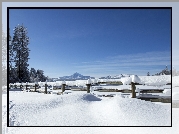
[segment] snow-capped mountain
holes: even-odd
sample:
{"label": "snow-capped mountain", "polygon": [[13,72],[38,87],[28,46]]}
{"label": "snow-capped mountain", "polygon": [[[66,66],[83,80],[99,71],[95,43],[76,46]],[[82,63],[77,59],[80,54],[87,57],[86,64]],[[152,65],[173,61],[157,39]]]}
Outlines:
{"label": "snow-capped mountain", "polygon": [[75,72],[77,73],[72,74],[74,75],[67,76],[59,77],[60,80],[86,80],[92,78],[90,79],[94,79],[94,77],[88,76],[84,76],[79,73]]}
{"label": "snow-capped mountain", "polygon": [[[67,76],[59,77],[58,81],[59,79],[60,81],[63,80],[84,80],[91,79],[95,79],[95,77],[87,76],[83,76],[82,74],[75,72],[77,73],[71,74],[73,75]],[[114,75],[116,76],[109,75],[104,77],[100,77],[99,79],[120,79],[122,77],[128,77],[131,75],[127,74],[122,74],[118,75]]]}
{"label": "snow-capped mountain", "polygon": [[[72,78],[76,79],[77,77],[77,79],[82,77],[84,76],[80,74],[76,72],[76,74],[75,72],[72,76],[71,74],[71,78]],[[90,76],[89,75],[89,77],[90,77]]]}
{"label": "snow-capped mountain", "polygon": [[122,77],[129,77],[131,75],[129,74],[122,74],[113,76],[109,75],[104,77],[100,77],[100,79],[120,79]]}

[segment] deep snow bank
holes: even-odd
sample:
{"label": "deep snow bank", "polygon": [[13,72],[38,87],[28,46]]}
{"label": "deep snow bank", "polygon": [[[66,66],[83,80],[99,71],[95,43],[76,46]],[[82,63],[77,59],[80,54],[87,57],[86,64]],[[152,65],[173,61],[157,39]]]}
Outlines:
{"label": "deep snow bank", "polygon": [[122,98],[118,96],[111,98],[106,99],[99,98],[93,95],[82,92],[70,93],[72,94],[58,95],[45,94],[22,92],[10,92],[10,106],[9,104],[10,110],[10,125],[21,126],[111,126],[109,125],[116,126],[149,126],[147,125],[156,126],[171,125],[171,110],[169,106],[165,106],[159,105],[153,103],[131,98]]}

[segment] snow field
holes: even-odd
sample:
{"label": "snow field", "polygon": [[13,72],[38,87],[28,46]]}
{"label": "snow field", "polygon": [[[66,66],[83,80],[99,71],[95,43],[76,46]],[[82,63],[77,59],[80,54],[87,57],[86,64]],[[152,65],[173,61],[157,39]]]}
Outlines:
{"label": "snow field", "polygon": [[[16,91],[18,92],[10,91],[11,95],[9,107],[13,106],[10,111],[10,122],[13,125],[50,125],[60,123],[60,125],[68,124],[71,119],[71,125],[74,124],[81,123],[97,125],[114,125],[118,123],[120,125],[125,126],[141,124],[145,125],[152,124],[163,125],[161,124],[167,125],[171,123],[171,122],[166,119],[170,118],[168,110],[170,106],[156,104],[149,102],[143,101],[136,99],[130,103],[129,103],[132,98],[122,98],[121,94],[111,98],[105,97],[100,97],[101,101],[91,101],[95,98],[89,101],[88,94],[84,100],[86,92],[85,91],[75,95],[77,98],[72,99],[70,95],[74,94],[73,92],[68,94],[61,95],[49,94],[48,95],[37,93]],[[172,127],[152,127],[148,128],[144,127],[131,127],[133,128],[125,127],[114,128],[101,127],[103,128],[94,127],[86,129],[86,127],[82,128],[77,128],[69,129],[68,127],[64,128],[59,127],[51,128],[47,127],[43,128],[38,128],[34,127],[30,128],[22,127],[24,128],[7,128],[7,95],[3,93],[2,98],[2,120],[3,134],[7,133],[10,134],[42,134],[40,133],[49,134],[59,134],[57,133],[70,134],[74,133],[81,134],[85,133],[88,134],[98,133],[101,134],[114,132],[115,133],[122,133],[129,134],[133,133],[142,134],[145,132],[145,134],[155,134],[160,133],[173,134],[177,134],[179,130],[178,126],[179,124],[179,108],[172,108],[172,122]],[[179,77],[175,75],[172,79],[172,99],[179,100],[178,94],[179,90]],[[165,87],[170,85],[165,85],[164,87],[165,89],[164,94],[169,95],[171,90],[169,87]],[[66,105],[62,105],[62,101],[66,100]],[[131,105],[134,101],[135,103],[131,108]],[[163,85],[159,88],[163,89]],[[51,123],[55,121],[58,123]],[[131,86],[129,85],[122,85],[125,86]],[[5,86],[4,89],[8,89]],[[19,112],[15,111],[19,109]],[[54,104],[50,106],[49,104]],[[36,115],[31,113],[36,113]],[[80,82],[77,84],[80,85]],[[135,102],[136,101],[141,101],[139,102]],[[64,123],[61,122],[64,121]]]}
{"label": "snow field", "polygon": [[170,106],[166,106],[158,105],[153,103],[131,98],[122,98],[118,96],[111,98],[99,98],[91,94],[84,93],[78,92],[69,94],[61,95],[52,95],[48,94],[48,95],[36,93],[21,92],[17,91],[18,92],[10,92],[10,102],[9,106],[10,108],[9,112],[10,114],[10,125],[21,126],[151,126],[149,125],[156,126],[171,126],[171,111]]}

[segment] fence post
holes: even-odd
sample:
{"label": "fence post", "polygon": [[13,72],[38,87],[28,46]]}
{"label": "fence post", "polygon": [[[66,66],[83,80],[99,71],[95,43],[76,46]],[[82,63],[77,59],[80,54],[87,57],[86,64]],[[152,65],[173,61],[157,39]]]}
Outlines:
{"label": "fence post", "polygon": [[27,90],[28,83],[26,81],[26,92]]}
{"label": "fence post", "polygon": [[21,90],[23,86],[21,82],[20,88]]}
{"label": "fence post", "polygon": [[46,80],[45,87],[45,94],[47,94],[47,82]]}
{"label": "fence post", "polygon": [[36,86],[37,86],[35,82],[35,93],[36,91]]}
{"label": "fence post", "polygon": [[17,86],[15,82],[14,88],[17,88]]}
{"label": "fence post", "polygon": [[66,82],[64,80],[62,83],[62,94],[65,90]]}
{"label": "fence post", "polygon": [[90,93],[90,88],[91,84],[86,84],[87,86],[87,93]]}
{"label": "fence post", "polygon": [[86,84],[87,88],[87,93],[91,93],[90,92],[91,81],[92,80],[88,79]]}
{"label": "fence post", "polygon": [[132,94],[132,98],[136,98],[136,94],[135,90],[136,88],[135,83],[131,82],[131,86]]}

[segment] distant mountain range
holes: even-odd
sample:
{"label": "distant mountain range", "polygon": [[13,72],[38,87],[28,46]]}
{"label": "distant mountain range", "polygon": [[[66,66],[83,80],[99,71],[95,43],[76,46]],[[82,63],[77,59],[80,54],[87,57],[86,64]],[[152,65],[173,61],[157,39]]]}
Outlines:
{"label": "distant mountain range", "polygon": [[[60,78],[56,79],[57,81],[60,80],[60,81],[65,80],[69,80],[67,81],[74,80],[82,80],[95,79],[95,77],[87,76],[85,76],[81,74],[76,72],[76,73],[73,74],[69,76],[58,77]],[[122,77],[131,76],[128,74],[120,74],[122,75],[117,75],[113,76],[109,75],[104,77],[100,77],[99,79],[120,79]]]}
{"label": "distant mountain range", "polygon": [[59,77],[59,80],[86,80],[92,78],[90,79],[95,79],[95,77],[88,76],[84,76],[79,73],[75,72],[77,73],[72,74],[74,75],[67,76]]}
{"label": "distant mountain range", "polygon": [[98,78],[100,79],[120,79],[122,77],[129,77],[131,75],[129,74],[121,74],[119,75],[111,76],[111,75],[103,77]]}
{"label": "distant mountain range", "polygon": [[[76,72],[76,73],[73,74],[69,76],[65,76],[57,78],[55,78],[51,81],[56,81],[61,80],[59,81],[65,80],[69,81],[72,80],[70,81],[77,80],[82,80],[95,79],[95,77],[87,76],[85,76],[81,74]],[[101,79],[119,79],[123,77],[128,77],[132,75],[133,74],[122,74],[113,76],[110,75],[98,78]],[[167,75],[171,74],[171,70],[169,71],[166,65],[166,69],[162,70],[163,71],[154,75],[163,75],[163,74]]]}

